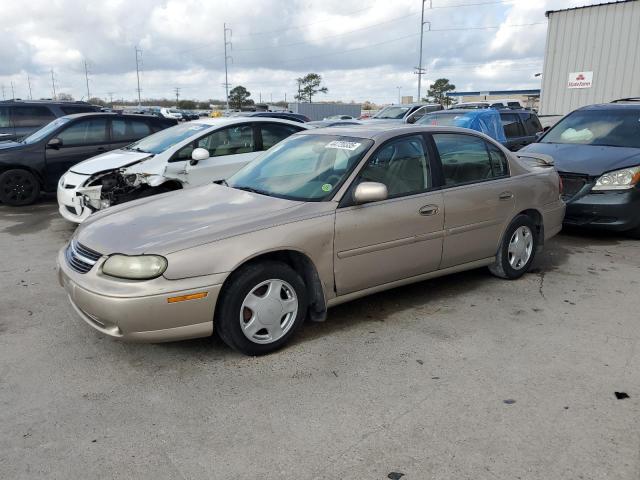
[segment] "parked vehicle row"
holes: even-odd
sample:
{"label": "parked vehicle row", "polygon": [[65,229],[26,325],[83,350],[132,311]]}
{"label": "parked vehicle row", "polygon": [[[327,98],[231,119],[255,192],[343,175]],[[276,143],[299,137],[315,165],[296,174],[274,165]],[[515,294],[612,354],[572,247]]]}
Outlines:
{"label": "parked vehicle row", "polygon": [[[452,127],[402,126],[387,129],[372,125],[345,126],[310,130],[300,128],[224,181],[143,199],[97,213],[84,222],[58,257],[59,278],[79,316],[97,331],[115,338],[156,342],[208,336],[215,330],[228,345],[248,355],[266,354],[286,344],[306,320],[324,320],[329,307],[382,290],[467,269],[487,266],[498,277],[513,279],[525,274],[543,243],[561,229],[565,206],[560,197],[560,180],[549,156],[530,154],[526,162],[481,132]],[[254,125],[245,133],[247,140],[270,121],[253,118]],[[186,123],[142,140],[138,145],[184,127]],[[197,139],[187,138],[192,157],[200,148]],[[233,146],[246,149],[246,141]]]}

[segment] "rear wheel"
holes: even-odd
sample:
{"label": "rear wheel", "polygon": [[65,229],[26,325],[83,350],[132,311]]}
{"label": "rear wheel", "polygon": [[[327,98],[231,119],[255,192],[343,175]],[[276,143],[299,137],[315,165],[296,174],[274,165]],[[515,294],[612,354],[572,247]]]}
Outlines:
{"label": "rear wheel", "polygon": [[534,258],[537,246],[537,237],[535,224],[529,216],[520,214],[511,223],[506,231],[501,244],[494,264],[489,266],[491,273],[501,278],[510,279],[515,279],[519,278],[529,270]]}
{"label": "rear wheel", "polygon": [[260,355],[272,352],[287,343],[304,321],[307,310],[307,297],[304,283],[300,276],[285,263],[272,261],[245,265],[232,275],[224,289],[214,321],[214,327],[222,340],[231,347],[247,355]]}
{"label": "rear wheel", "polygon": [[36,177],[29,171],[21,169],[13,169],[3,172],[0,176],[0,201],[5,204],[13,206],[20,206],[32,204],[40,197],[40,183]]}

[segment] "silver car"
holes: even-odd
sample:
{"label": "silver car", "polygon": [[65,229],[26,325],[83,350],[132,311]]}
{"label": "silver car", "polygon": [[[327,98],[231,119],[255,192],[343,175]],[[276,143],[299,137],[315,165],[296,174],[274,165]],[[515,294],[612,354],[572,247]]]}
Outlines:
{"label": "silver car", "polygon": [[91,216],[58,255],[59,277],[77,314],[96,330],[115,338],[155,342],[209,336],[215,330],[228,345],[248,355],[267,354],[288,342],[306,319],[323,320],[329,307],[387,289],[459,271],[487,266],[495,275],[512,280],[523,275],[546,240],[560,231],[565,208],[560,198],[559,178],[548,157],[521,159],[481,133],[452,127],[407,126],[393,129],[374,125],[307,130],[287,138],[224,182],[166,194],[117,206]]}

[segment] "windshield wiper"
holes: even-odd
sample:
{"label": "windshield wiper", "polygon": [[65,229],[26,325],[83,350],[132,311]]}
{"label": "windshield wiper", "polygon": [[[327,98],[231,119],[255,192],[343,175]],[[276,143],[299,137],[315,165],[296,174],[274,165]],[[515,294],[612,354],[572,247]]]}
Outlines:
{"label": "windshield wiper", "polygon": [[267,196],[271,196],[269,193],[261,190],[250,187],[244,186],[233,186],[232,188],[258,194]]}

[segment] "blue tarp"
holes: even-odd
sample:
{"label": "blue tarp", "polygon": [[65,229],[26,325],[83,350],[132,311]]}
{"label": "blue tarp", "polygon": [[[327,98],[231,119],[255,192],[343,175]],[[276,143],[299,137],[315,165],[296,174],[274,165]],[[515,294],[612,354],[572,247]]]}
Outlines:
{"label": "blue tarp", "polygon": [[453,126],[472,129],[481,132],[502,143],[506,142],[506,139],[499,112],[493,109],[483,109],[471,110],[453,109],[430,113],[424,116],[416,123],[427,125],[434,125]]}

